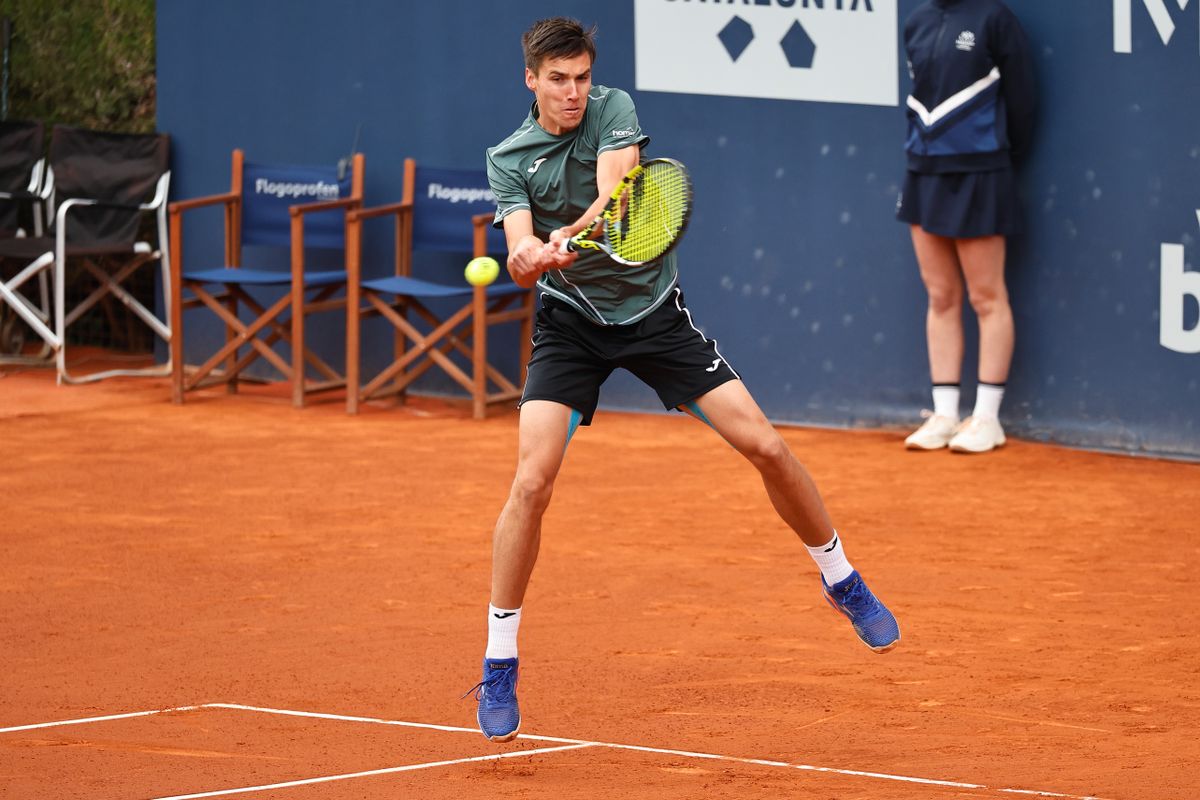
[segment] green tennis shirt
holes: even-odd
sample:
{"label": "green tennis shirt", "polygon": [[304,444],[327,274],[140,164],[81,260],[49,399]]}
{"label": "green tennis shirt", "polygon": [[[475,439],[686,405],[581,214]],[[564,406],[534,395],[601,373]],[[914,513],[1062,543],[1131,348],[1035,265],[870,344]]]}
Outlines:
{"label": "green tennis shirt", "polygon": [[[498,204],[493,226],[502,228],[504,217],[523,208],[531,211],[535,234],[545,241],[551,231],[575,222],[597,198],[596,170],[599,153],[635,145],[645,146],[650,139],[640,128],[632,98],[622,90],[593,85],[580,126],[562,135],[553,135],[540,126],[536,101],[522,125],[502,142],[486,151],[488,179]],[[630,324],[644,317],[664,301],[678,279],[674,253],[649,265],[634,267],[622,266],[600,251],[584,251],[568,269],[546,271],[538,281],[538,289],[568,303],[597,324]]]}

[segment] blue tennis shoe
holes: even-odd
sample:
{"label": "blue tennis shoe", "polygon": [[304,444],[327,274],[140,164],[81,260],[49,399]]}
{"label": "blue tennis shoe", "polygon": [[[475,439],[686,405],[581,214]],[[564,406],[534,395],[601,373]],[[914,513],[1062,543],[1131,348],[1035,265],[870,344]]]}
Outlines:
{"label": "blue tennis shoe", "polygon": [[884,653],[896,646],[900,639],[900,631],[894,615],[874,596],[857,571],[853,571],[849,577],[831,586],[822,578],[822,589],[824,597],[833,608],[846,616],[851,622],[856,633],[865,644],[877,653]]}
{"label": "blue tennis shoe", "polygon": [[483,659],[483,680],[473,688],[478,704],[477,720],[481,731],[485,737],[494,742],[508,742],[517,736],[521,721],[516,692],[519,668],[517,658],[503,659]]}

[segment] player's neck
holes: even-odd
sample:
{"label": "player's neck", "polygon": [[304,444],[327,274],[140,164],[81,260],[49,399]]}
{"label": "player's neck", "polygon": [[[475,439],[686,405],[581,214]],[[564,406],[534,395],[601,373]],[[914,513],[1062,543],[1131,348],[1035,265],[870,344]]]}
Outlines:
{"label": "player's neck", "polygon": [[563,136],[568,135],[575,131],[578,127],[567,128],[556,124],[550,119],[543,115],[535,99],[531,111],[531,115],[535,122],[547,133],[554,136]]}

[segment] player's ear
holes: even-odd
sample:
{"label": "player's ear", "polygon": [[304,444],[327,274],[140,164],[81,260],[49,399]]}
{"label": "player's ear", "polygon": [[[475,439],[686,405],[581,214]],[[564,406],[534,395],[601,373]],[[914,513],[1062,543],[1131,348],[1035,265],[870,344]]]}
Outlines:
{"label": "player's ear", "polygon": [[535,87],[536,75],[526,66],[525,73],[525,83],[528,89],[535,92]]}

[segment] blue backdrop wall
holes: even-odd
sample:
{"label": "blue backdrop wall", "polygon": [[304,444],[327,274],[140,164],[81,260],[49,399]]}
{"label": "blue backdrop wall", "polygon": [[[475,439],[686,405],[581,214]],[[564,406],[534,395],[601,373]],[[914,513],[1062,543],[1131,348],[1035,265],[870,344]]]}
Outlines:
{"label": "blue backdrop wall", "polygon": [[[531,97],[523,82],[519,35],[534,19],[563,13],[599,26],[595,82],[630,90],[654,154],[678,157],[693,169],[697,211],[680,253],[683,284],[697,322],[716,338],[771,418],[778,421],[840,426],[910,425],[930,402],[923,328],[925,302],[906,228],[893,218],[903,168],[903,101],[909,86],[897,24],[918,4],[912,0],[758,0],[754,2],[526,0],[503,4],[458,0],[172,0],[158,4],[158,108],[160,129],[172,134],[174,199],[224,191],[229,185],[229,151],[238,146],[258,160],[332,163],[356,146],[367,155],[367,202],[397,200],[404,157],[442,166],[481,166],[484,149],[507,136],[525,117]],[[1200,458],[1200,243],[1200,11],[1170,1],[1010,0],[1032,43],[1040,94],[1037,141],[1020,175],[1026,232],[1010,244],[1009,278],[1019,340],[1002,419],[1016,436],[1090,447]],[[896,90],[890,101],[866,103],[774,99],[752,78],[738,97],[638,89],[638,36],[647,36],[651,14],[699,12],[726,22],[740,15],[762,32],[783,13],[804,20],[820,55],[841,49],[851,59],[884,53]],[[220,259],[217,219],[188,222],[185,253],[189,266]],[[608,408],[660,409],[653,394],[626,375],[607,384],[601,402]],[[873,45],[853,29],[883,20],[895,51]],[[331,358],[341,351],[341,330],[331,323],[318,333]],[[964,410],[973,402],[974,355],[964,370]],[[368,244],[380,254],[389,246],[385,236]]]}

